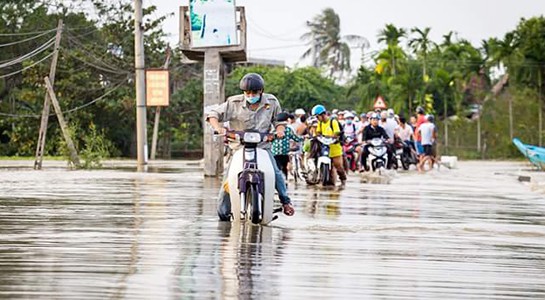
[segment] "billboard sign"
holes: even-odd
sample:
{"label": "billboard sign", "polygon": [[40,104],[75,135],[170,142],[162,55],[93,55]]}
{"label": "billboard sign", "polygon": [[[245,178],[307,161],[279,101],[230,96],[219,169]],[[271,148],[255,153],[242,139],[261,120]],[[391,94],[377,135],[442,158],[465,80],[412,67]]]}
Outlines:
{"label": "billboard sign", "polygon": [[146,106],[168,106],[169,104],[170,93],[169,84],[169,71],[161,69],[150,69],[146,71]]}
{"label": "billboard sign", "polygon": [[235,0],[190,0],[189,8],[190,12],[191,40],[191,46],[195,48],[238,45],[238,40],[236,18],[236,11]]}

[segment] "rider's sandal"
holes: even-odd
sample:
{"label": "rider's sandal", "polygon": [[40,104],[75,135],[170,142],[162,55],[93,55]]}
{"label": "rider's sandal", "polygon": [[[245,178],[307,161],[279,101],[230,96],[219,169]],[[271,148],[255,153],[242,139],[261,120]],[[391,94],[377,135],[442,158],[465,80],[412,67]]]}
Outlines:
{"label": "rider's sandal", "polygon": [[284,214],[288,216],[293,216],[295,212],[295,211],[291,203],[287,203],[282,205]]}

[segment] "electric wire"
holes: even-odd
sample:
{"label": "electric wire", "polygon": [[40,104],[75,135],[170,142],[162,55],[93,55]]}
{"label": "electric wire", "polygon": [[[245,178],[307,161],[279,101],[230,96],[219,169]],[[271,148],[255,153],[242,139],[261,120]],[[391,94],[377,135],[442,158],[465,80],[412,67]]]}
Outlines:
{"label": "electric wire", "polygon": [[1,69],[17,64],[34,57],[43,52],[55,44],[55,37],[54,37],[48,41],[32,51],[19,57],[4,63],[0,64],[0,69]]}
{"label": "electric wire", "polygon": [[23,43],[34,40],[47,34],[51,32],[45,32],[38,35],[25,39],[18,41],[16,41],[4,44],[0,44],[0,48],[6,47]]}
{"label": "electric wire", "polygon": [[53,28],[55,29],[51,29],[42,31],[26,32],[10,33],[0,33],[0,37],[3,36],[22,36],[39,34],[44,33],[52,32],[57,30],[57,28]]}
{"label": "electric wire", "polygon": [[67,52],[67,55],[87,65],[95,68],[99,70],[113,74],[119,75],[123,75],[132,74],[131,72],[119,70],[116,70],[104,67],[98,65],[87,61],[71,53]]}
{"label": "electric wire", "polygon": [[287,34],[292,34],[297,30],[304,26],[304,23],[299,26],[293,29],[288,31],[287,33],[278,35],[274,35],[269,32],[262,27],[257,24],[250,16],[247,16],[248,22],[252,24],[254,29],[258,29],[257,30],[258,35],[271,39],[283,41],[297,41],[300,39],[294,38],[286,38],[286,36],[290,36]]}
{"label": "electric wire", "polygon": [[[68,40],[77,46],[77,50],[84,52],[85,52],[90,56],[99,62],[101,62],[106,68],[110,68],[111,64],[103,62],[102,60],[96,58],[96,57],[92,52],[92,50],[90,50],[80,41],[68,32]],[[111,55],[120,62],[124,63],[126,62],[121,59],[120,59],[114,55]],[[129,36],[122,40],[122,42],[123,42],[132,37]]]}
{"label": "electric wire", "polygon": [[[125,80],[122,80],[122,81],[108,91],[104,94],[82,105],[63,112],[63,115],[75,112],[91,105],[103,99],[112,93],[120,88],[125,82]],[[10,117],[17,118],[40,118],[43,116],[40,114],[18,114],[0,113],[0,116]],[[47,116],[51,117],[56,115],[56,113],[51,113]]]}
{"label": "electric wire", "polygon": [[52,56],[53,56],[54,52],[52,52],[40,60],[20,70],[10,73],[2,75],[0,75],[0,79],[12,76],[25,71],[26,70],[31,68],[41,63]]}
{"label": "electric wire", "polygon": [[121,82],[110,90],[101,96],[87,103],[75,108],[63,112],[63,114],[67,114],[80,110],[93,104],[103,99],[121,87],[124,83],[124,81]]}

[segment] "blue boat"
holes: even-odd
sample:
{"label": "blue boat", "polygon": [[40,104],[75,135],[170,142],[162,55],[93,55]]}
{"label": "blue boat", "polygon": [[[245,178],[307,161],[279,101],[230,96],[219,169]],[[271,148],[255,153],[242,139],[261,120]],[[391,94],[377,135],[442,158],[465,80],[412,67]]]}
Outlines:
{"label": "blue boat", "polygon": [[514,144],[525,157],[534,165],[541,170],[545,170],[545,148],[532,145],[525,144],[521,142],[518,138],[514,138],[513,141]]}

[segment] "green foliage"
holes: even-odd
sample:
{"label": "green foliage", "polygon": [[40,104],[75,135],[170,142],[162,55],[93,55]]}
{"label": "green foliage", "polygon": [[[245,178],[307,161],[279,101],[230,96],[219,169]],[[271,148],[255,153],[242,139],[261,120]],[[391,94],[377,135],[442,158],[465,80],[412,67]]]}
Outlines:
{"label": "green foliage", "polygon": [[[112,3],[95,0],[74,0],[70,1],[57,1],[49,6],[45,2],[17,1],[0,6],[0,31],[9,33],[42,31],[56,28],[58,19],[63,19],[64,26],[54,88],[61,107],[69,124],[76,120],[81,128],[95,127],[113,147],[109,149],[111,155],[131,156],[134,143],[134,39],[133,29],[134,25],[132,1],[125,0]],[[32,156],[35,152],[44,98],[43,77],[49,73],[49,59],[44,62],[17,75],[0,79],[0,112],[12,115],[0,118],[0,155]],[[156,7],[145,7],[145,31],[146,65],[152,67],[163,66],[166,45],[161,27],[164,16],[154,18]],[[38,47],[55,35],[55,31],[28,42],[2,48],[0,60],[9,61]],[[45,155],[61,155],[63,151],[57,120],[53,116],[49,121]],[[48,49],[43,54],[1,70],[2,75],[29,66],[52,51]],[[81,6],[93,6],[99,20],[94,20],[86,14],[79,12]],[[0,36],[0,44],[22,40],[20,36]],[[85,144],[85,135],[76,135],[75,142]],[[35,118],[23,117],[34,114]]]}
{"label": "green foliage", "polygon": [[[476,150],[476,122],[467,118],[468,105],[484,104],[482,118],[484,157],[511,157],[517,155],[508,137],[507,100],[513,99],[515,135],[527,143],[537,144],[537,115],[539,99],[544,99],[543,82],[545,78],[545,17],[522,19],[516,28],[501,38],[487,39],[479,49],[463,39],[455,39],[452,32],[445,34],[442,43],[436,44],[429,39],[430,28],[407,30],[388,23],[377,38],[384,47],[373,56],[374,65],[363,65],[345,87],[337,84],[332,80],[349,70],[350,45],[363,48],[367,41],[360,36],[341,36],[339,16],[332,10],[328,8],[308,23],[309,32],[303,36],[310,46],[306,55],[317,54],[314,67],[293,69],[262,67],[240,67],[227,74],[226,96],[240,94],[238,82],[245,73],[254,72],[262,74],[266,82],[265,91],[277,96],[285,110],[303,108],[308,111],[319,102],[329,108],[370,110],[376,97],[380,94],[399,114],[410,115],[417,105],[425,106],[428,113],[437,113],[440,129],[446,116],[449,120],[449,152],[475,157],[482,156]],[[23,0],[6,0],[0,6],[0,33],[33,32],[56,28],[58,20],[62,18],[65,24],[54,88],[77,147],[90,167],[99,165],[101,159],[110,156],[135,156],[134,27],[132,1],[72,0],[37,1]],[[16,75],[0,79],[0,155],[19,156],[34,156],[45,95],[43,77],[49,73],[49,59]],[[202,148],[202,111],[203,99],[202,64],[183,65],[180,50],[175,49],[170,64],[172,94],[170,106],[162,109],[160,125],[160,143],[163,147],[187,150]],[[150,6],[144,9],[146,67],[161,67],[164,63],[167,46],[160,26],[167,16],[156,16],[156,7]],[[32,51],[52,38],[56,32],[52,31],[26,42],[3,47],[0,53],[0,61],[7,62]],[[45,155],[67,155],[58,121],[52,113],[49,121]],[[494,80],[488,77],[489,69],[501,65],[506,67],[510,77],[508,92],[496,98],[489,92]],[[48,49],[39,55],[0,69],[0,74],[8,74],[30,66],[51,53],[52,49]],[[0,45],[20,41],[22,36],[0,35]],[[154,109],[148,109],[148,132],[152,132]],[[92,12],[83,12],[82,7],[93,7]],[[408,41],[409,48],[402,47]]]}
{"label": "green foliage", "polygon": [[101,168],[102,166],[101,161],[106,158],[110,157],[110,153],[115,153],[115,149],[112,143],[105,137],[104,130],[99,132],[94,124],[90,123],[88,132],[84,135],[83,139],[85,146],[81,151],[81,157],[83,160],[82,168],[87,169]]}
{"label": "green foliage", "polygon": [[228,77],[226,85],[226,94],[231,95],[240,94],[239,83],[240,79],[247,73],[253,72],[261,74],[265,81],[265,92],[274,94],[279,100],[284,110],[293,111],[298,108],[304,108],[307,112],[315,105],[320,103],[330,108],[341,108],[352,105],[344,97],[345,92],[343,88],[336,85],[334,81],[323,76],[317,68],[302,68],[289,71],[282,68],[270,68],[259,66],[254,67],[236,68]]}

